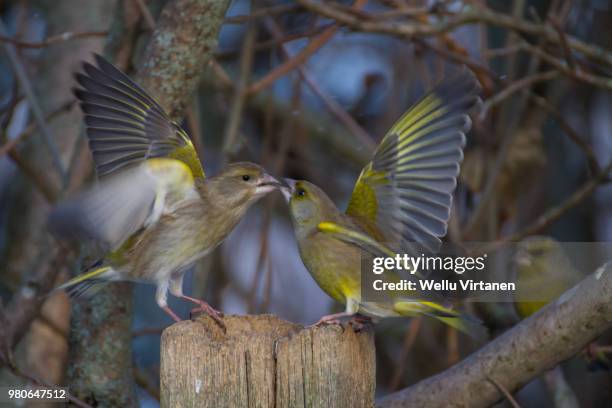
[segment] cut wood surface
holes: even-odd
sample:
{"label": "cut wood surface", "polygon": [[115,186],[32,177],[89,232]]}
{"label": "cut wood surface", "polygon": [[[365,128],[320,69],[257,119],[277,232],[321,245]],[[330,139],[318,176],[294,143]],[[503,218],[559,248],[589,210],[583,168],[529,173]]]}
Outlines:
{"label": "cut wood surface", "polygon": [[167,407],[340,407],[372,407],[374,403],[375,377],[375,350],[372,330],[366,330],[356,333],[350,327],[326,326],[306,329],[270,315],[253,316],[226,316],[224,320],[227,327],[226,333],[208,316],[200,316],[196,320],[179,322],[164,331],[161,341],[161,407]]}

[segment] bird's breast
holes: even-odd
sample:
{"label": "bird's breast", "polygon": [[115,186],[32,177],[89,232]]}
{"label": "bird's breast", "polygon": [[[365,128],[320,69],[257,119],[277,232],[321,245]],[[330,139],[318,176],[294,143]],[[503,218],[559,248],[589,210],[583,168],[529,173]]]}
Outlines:
{"label": "bird's breast", "polygon": [[131,255],[132,270],[134,275],[144,280],[153,280],[157,281],[171,275],[176,271],[185,270],[200,258],[206,255],[216,248],[227,236],[238,222],[239,217],[234,217],[230,214],[220,214],[212,208],[207,208],[199,200],[189,206],[177,209],[174,213],[165,215],[153,226],[146,231],[133,250]]}
{"label": "bird's breast", "polygon": [[345,303],[347,298],[360,299],[360,281],[361,255],[359,249],[322,233],[317,233],[310,237],[300,240],[299,247],[302,259],[307,269],[321,288],[330,296],[339,302]]}

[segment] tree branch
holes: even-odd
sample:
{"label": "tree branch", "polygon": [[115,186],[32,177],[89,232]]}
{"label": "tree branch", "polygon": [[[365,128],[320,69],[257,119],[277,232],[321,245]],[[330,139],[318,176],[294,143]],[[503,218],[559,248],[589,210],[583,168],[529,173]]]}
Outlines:
{"label": "tree branch", "polygon": [[557,30],[549,24],[542,24],[534,23],[509,15],[497,12],[485,7],[469,6],[466,10],[434,23],[416,23],[412,21],[406,23],[381,20],[375,17],[366,19],[357,16],[353,13],[348,13],[325,2],[319,2],[312,0],[297,0],[303,7],[326,17],[331,18],[344,25],[363,32],[371,32],[406,37],[410,39],[414,37],[428,37],[446,33],[466,25],[482,23],[515,31],[528,35],[543,39],[547,42],[563,47],[562,41],[566,41],[569,48],[593,60],[612,66],[612,54],[610,50],[586,43],[574,37],[567,35],[561,38]]}
{"label": "tree branch", "polygon": [[501,239],[505,242],[514,242],[519,241],[530,235],[538,233],[558,219],[569,210],[575,207],[592,194],[599,185],[608,179],[609,175],[612,170],[612,162],[610,162],[603,170],[585,183],[567,199],[556,206],[548,210],[540,216],[531,224],[524,229]]}
{"label": "tree branch", "polygon": [[180,117],[184,111],[190,96],[198,85],[208,63],[212,60],[217,44],[217,37],[230,0],[176,0],[169,3],[163,10],[150,43],[146,51],[142,66],[135,78],[170,114],[173,119]]}
{"label": "tree branch", "polygon": [[[393,408],[411,406],[444,407],[488,407],[503,398],[502,387],[511,392],[517,390],[534,378],[573,356],[612,326],[612,265],[606,264],[556,300],[448,370],[380,400],[376,407],[383,408]],[[492,380],[500,385],[495,385]]]}

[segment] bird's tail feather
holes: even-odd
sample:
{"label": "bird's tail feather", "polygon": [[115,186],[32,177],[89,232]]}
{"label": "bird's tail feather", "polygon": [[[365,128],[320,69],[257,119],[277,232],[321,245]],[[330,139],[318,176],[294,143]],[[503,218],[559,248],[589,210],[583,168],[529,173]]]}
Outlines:
{"label": "bird's tail feather", "polygon": [[102,266],[90,270],[73,278],[54,289],[54,292],[60,290],[65,290],[71,299],[83,298],[88,298],[94,295],[112,279],[114,275],[114,270],[108,266]]}
{"label": "bird's tail feather", "polygon": [[457,312],[451,309],[434,302],[420,301],[399,301],[394,304],[394,308],[400,315],[407,316],[413,316],[421,314],[434,318],[476,339],[483,339],[488,336],[487,331],[482,322],[475,317]]}

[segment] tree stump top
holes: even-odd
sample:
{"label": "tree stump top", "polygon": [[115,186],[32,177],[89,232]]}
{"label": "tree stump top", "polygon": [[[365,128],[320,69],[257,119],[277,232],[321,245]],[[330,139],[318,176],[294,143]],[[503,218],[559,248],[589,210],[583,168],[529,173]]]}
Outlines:
{"label": "tree stump top", "polygon": [[162,335],[161,346],[161,407],[372,407],[374,402],[375,362],[373,335],[371,329],[356,333],[350,327],[328,326],[305,328],[270,315],[252,316],[226,316],[224,320],[227,329],[225,333],[209,316],[200,316],[196,320],[180,322],[166,329]]}

